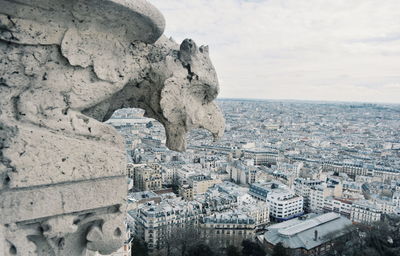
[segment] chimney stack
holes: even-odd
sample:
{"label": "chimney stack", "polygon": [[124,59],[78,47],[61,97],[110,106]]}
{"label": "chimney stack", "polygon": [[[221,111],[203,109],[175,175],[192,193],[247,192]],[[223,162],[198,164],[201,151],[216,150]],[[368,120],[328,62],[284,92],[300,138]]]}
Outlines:
{"label": "chimney stack", "polygon": [[317,241],[318,237],[318,232],[316,229],[314,232],[314,241]]}

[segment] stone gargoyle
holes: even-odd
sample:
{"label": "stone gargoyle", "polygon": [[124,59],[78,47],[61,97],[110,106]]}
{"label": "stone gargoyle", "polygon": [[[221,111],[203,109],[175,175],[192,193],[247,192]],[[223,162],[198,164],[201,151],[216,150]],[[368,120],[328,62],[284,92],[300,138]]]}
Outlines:
{"label": "stone gargoyle", "polygon": [[216,138],[223,134],[224,124],[222,113],[213,101],[217,96],[219,89],[216,73],[210,61],[207,46],[197,47],[192,40],[186,39],[180,45],[163,36],[165,22],[161,13],[145,0],[0,0],[0,220],[0,255],[82,255],[88,250],[109,253],[118,248],[124,240],[123,232],[124,204],[126,193],[126,164],[124,144],[116,130],[104,123],[118,108],[141,108],[145,110],[145,115],[161,122],[165,127],[168,148],[183,152],[186,144],[186,133],[193,128],[206,128]]}

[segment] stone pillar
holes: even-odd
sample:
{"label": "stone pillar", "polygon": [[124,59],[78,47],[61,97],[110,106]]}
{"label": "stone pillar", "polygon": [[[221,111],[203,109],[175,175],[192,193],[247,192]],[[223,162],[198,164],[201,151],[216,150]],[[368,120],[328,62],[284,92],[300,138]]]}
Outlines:
{"label": "stone pillar", "polygon": [[0,255],[77,255],[85,255],[88,250],[108,254],[119,248],[124,242],[127,184],[125,150],[123,141],[115,129],[103,123],[117,109],[127,107],[137,107],[145,109],[147,116],[157,119],[166,127],[167,145],[172,149],[182,151],[186,145],[185,133],[192,128],[206,128],[216,137],[222,136],[224,126],[222,114],[213,102],[218,92],[218,83],[214,69],[209,59],[207,47],[197,47],[193,41],[187,39],[180,45],[162,36],[164,29],[164,19],[157,9],[144,0],[0,0],[0,222]]}

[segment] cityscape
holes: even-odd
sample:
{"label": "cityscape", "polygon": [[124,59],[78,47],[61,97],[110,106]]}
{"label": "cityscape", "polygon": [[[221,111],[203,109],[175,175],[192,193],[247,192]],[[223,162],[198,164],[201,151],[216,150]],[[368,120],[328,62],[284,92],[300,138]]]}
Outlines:
{"label": "cityscape", "polygon": [[[386,104],[323,102],[222,99],[217,101],[225,116],[226,123],[225,134],[220,140],[213,142],[205,130],[194,130],[189,134],[187,152],[180,153],[168,150],[165,146],[165,134],[163,126],[155,120],[143,116],[144,111],[137,109],[121,109],[106,122],[116,127],[125,139],[128,161],[129,183],[127,227],[133,239],[143,243],[151,255],[180,255],[185,239],[176,235],[194,236],[217,255],[236,255],[226,252],[227,248],[240,251],[240,245],[250,243],[262,253],[242,255],[273,255],[275,249],[282,245],[287,255],[346,255],[338,253],[335,243],[350,233],[352,227],[370,227],[400,215],[400,105]],[[397,232],[400,226],[397,221]],[[391,255],[388,250],[385,255]]]}
{"label": "cityscape", "polygon": [[400,1],[242,0],[100,0],[0,0],[0,256],[366,256],[400,256],[400,82],[399,69]]}

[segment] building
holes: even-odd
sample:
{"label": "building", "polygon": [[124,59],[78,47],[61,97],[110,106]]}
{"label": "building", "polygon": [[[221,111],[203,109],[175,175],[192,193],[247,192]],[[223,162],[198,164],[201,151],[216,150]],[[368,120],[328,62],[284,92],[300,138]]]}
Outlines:
{"label": "building", "polygon": [[127,205],[127,209],[128,211],[134,209],[135,209],[139,206],[148,202],[154,202],[158,203],[161,202],[161,197],[152,191],[138,191],[140,192],[130,193],[128,195],[127,199],[128,204]]}
{"label": "building", "polygon": [[400,191],[397,191],[393,193],[392,200],[394,204],[395,204],[397,208],[400,208]]}
{"label": "building", "polygon": [[322,166],[322,170],[327,172],[331,171],[339,173],[345,173],[349,175],[353,176],[364,175],[362,176],[371,175],[372,174],[372,170],[367,170],[369,169],[361,164],[355,163],[350,163],[330,162],[324,162]]}
{"label": "building", "polygon": [[348,199],[336,198],[329,196],[324,199],[324,203],[323,210],[325,212],[334,212],[346,217],[350,219],[351,212],[352,208],[352,205],[353,201]]}
{"label": "building", "polygon": [[312,212],[316,212],[320,213],[324,212],[325,202],[325,198],[329,197],[329,196],[337,198],[341,198],[343,191],[343,187],[341,182],[338,182],[334,180],[330,180],[325,183],[323,183],[319,185],[313,186],[310,191],[310,199],[309,203],[310,209]]}
{"label": "building", "polygon": [[284,221],[301,215],[304,213],[303,208],[303,197],[295,194],[294,190],[291,190],[285,185],[273,182],[269,182],[265,183],[255,183],[250,185],[249,194],[255,198],[262,201],[266,201],[269,205],[270,217],[275,221]]}
{"label": "building", "polygon": [[328,162],[324,162],[323,165],[323,171],[332,171],[340,173],[342,172],[354,177],[359,175],[366,176],[379,177],[382,182],[394,180],[400,178],[400,170],[393,169],[389,168],[382,168],[374,166],[355,163],[348,163]]}
{"label": "building", "polygon": [[236,184],[231,182],[225,181],[225,182],[217,184],[213,187],[209,188],[204,195],[204,201],[206,210],[215,211],[219,211],[219,212],[230,209],[235,208],[239,205],[243,204],[243,203],[248,201],[251,197],[247,192],[247,188],[241,187]]}
{"label": "building", "polygon": [[176,228],[184,228],[199,224],[199,222],[203,215],[202,207],[201,203],[194,201],[184,201],[180,198],[174,198],[172,199],[165,199],[158,204],[150,202],[135,210],[130,211],[129,213],[135,220],[134,231],[134,235],[142,239],[147,243],[150,250],[162,248],[166,240]]}
{"label": "building", "polygon": [[148,165],[135,167],[134,170],[134,174],[133,178],[134,182],[134,189],[138,191],[154,190],[158,190],[161,189],[162,185],[162,177],[160,171],[160,166],[155,164],[150,164]]}
{"label": "building", "polygon": [[253,161],[250,159],[248,159],[243,162],[240,160],[236,160],[231,163],[227,165],[227,171],[230,175],[230,180],[238,184],[240,184],[244,185],[253,183],[257,181],[259,172],[259,169],[252,164]]}
{"label": "building", "polygon": [[193,191],[193,195],[203,194],[211,187],[222,182],[221,180],[217,179],[212,179],[211,177],[203,175],[196,175],[194,176],[190,176],[188,180],[189,185],[192,187]]}
{"label": "building", "polygon": [[244,152],[243,153],[246,158],[250,158],[254,159],[254,165],[267,165],[276,164],[278,160],[279,156],[279,153],[277,152],[262,151],[252,150],[244,150]]}
{"label": "building", "polygon": [[265,202],[261,201],[256,201],[253,199],[251,200],[246,201],[248,202],[244,202],[237,207],[241,212],[245,213],[253,219],[254,219],[256,227],[264,228],[264,224],[265,225],[269,223],[269,204]]}
{"label": "building", "polygon": [[319,180],[310,179],[298,178],[296,178],[294,182],[294,190],[297,195],[301,195],[302,196],[304,201],[303,205],[306,212],[310,212],[310,203],[311,191],[314,186],[319,185],[323,182]]}
{"label": "building", "polygon": [[379,205],[376,204],[366,200],[358,200],[358,201],[352,203],[351,215],[350,220],[356,223],[372,224],[374,222],[380,221],[381,219],[382,211]]}
{"label": "building", "polygon": [[183,199],[188,201],[193,200],[193,189],[190,185],[186,184],[179,186],[179,197],[180,195]]}
{"label": "building", "polygon": [[221,247],[226,247],[230,245],[236,245],[241,244],[242,241],[246,239],[252,238],[255,236],[256,226],[256,222],[253,217],[239,211],[227,211],[229,212],[217,213],[213,214],[209,216],[204,217],[202,222],[200,225],[204,238],[208,240],[208,242],[217,241],[219,242]]}
{"label": "building", "polygon": [[382,212],[382,214],[391,214],[395,213],[397,206],[396,202],[393,201],[393,198],[382,196],[380,196],[375,194],[373,195],[372,195],[370,200],[378,206]]}
{"label": "building", "polygon": [[274,246],[279,243],[290,250],[291,255],[297,256],[304,255],[323,255],[331,249],[331,241],[346,234],[349,230],[348,227],[352,224],[350,220],[336,213],[331,213],[319,214],[312,213],[277,224],[269,226],[267,232],[257,237],[259,242],[263,245],[267,252],[272,252]]}
{"label": "building", "polygon": [[172,167],[168,167],[162,166],[161,171],[162,183],[167,185],[172,184],[174,183],[175,179],[175,168]]}

